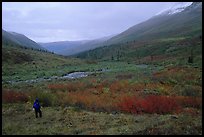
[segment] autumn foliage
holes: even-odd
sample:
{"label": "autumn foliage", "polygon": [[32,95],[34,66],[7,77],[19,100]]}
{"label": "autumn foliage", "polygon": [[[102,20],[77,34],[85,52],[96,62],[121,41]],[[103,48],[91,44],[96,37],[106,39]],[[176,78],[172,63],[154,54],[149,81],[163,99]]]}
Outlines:
{"label": "autumn foliage", "polygon": [[118,107],[121,111],[135,114],[148,113],[154,113],[161,114],[172,113],[181,111],[182,108],[187,107],[200,108],[202,105],[202,99],[200,98],[191,97],[175,96],[160,96],[150,95],[143,98],[141,97],[131,96],[122,98],[120,103],[118,103]]}
{"label": "autumn foliage", "polygon": [[10,103],[23,102],[27,102],[28,100],[28,95],[23,92],[19,92],[8,90],[3,90],[2,93],[2,102],[6,103]]}
{"label": "autumn foliage", "polygon": [[161,114],[170,113],[179,109],[179,105],[177,103],[172,97],[164,96],[158,96],[150,95],[148,96],[143,98],[134,96],[132,97],[125,97],[118,105],[119,109],[122,111],[128,112],[136,114],[145,113],[156,113]]}
{"label": "autumn foliage", "polygon": [[[37,97],[39,98],[44,106],[51,106],[55,105],[66,106],[73,106],[93,111],[105,111],[107,112],[118,111],[135,114],[139,114],[148,113],[152,114],[155,113],[160,114],[177,113],[182,111],[187,108],[202,108],[202,98],[193,96],[179,96],[175,94],[172,94],[175,89],[173,87],[170,83],[150,82],[145,83],[143,82],[131,82],[125,79],[119,80],[103,80],[97,80],[93,78],[86,81],[68,81],[61,83],[56,83],[48,84],[46,92],[45,91],[21,92],[7,90],[3,90],[2,95],[3,102],[7,103],[24,102],[28,101],[28,97],[34,98]],[[164,76],[159,73],[154,75],[157,77]],[[177,69],[173,69],[175,71],[179,71]],[[120,78],[124,75],[119,75]]]}

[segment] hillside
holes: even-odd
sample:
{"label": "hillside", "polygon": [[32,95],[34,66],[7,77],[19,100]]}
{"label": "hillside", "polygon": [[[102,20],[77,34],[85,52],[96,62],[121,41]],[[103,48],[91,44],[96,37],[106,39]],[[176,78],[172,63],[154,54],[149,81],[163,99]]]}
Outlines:
{"label": "hillside", "polygon": [[42,50],[45,51],[46,49],[42,47],[34,41],[30,39],[24,35],[14,32],[8,32],[2,29],[2,44],[5,45],[12,45],[21,47],[25,48],[29,48],[38,50]]}
{"label": "hillside", "polygon": [[67,66],[71,67],[83,64],[85,63],[79,59],[72,58],[68,58],[58,55],[52,54],[48,52],[44,52],[36,50],[21,48],[17,46],[12,46],[3,44],[2,49],[2,82],[10,81],[14,81],[27,80],[37,78],[47,77],[55,75],[58,76],[62,75],[67,72],[70,72],[67,68]]}
{"label": "hillside", "polygon": [[[161,13],[154,16],[147,20],[136,25],[131,27],[125,31],[117,35],[110,36],[98,39],[93,40],[79,41],[66,41],[62,42],[42,43],[38,43],[50,51],[57,53],[55,54],[66,55],[64,56],[79,54],[78,58],[79,57],[83,57],[87,58],[87,56],[82,53],[91,50],[105,46],[109,46],[111,50],[114,45],[119,45],[125,48],[125,45],[129,45],[130,43],[134,43],[148,42],[160,39],[164,40],[170,38],[177,39],[179,36],[179,39],[186,39],[192,37],[200,37],[202,34],[202,3],[198,2],[194,2],[189,6],[181,8],[182,7],[173,8]],[[113,52],[117,52],[118,46],[116,48]],[[101,58],[100,56],[95,58]],[[89,54],[88,56],[93,56]],[[97,51],[97,53],[101,53]],[[105,48],[100,48],[103,49]]]}
{"label": "hillside", "polygon": [[148,20],[134,26],[125,31],[118,35],[108,40],[109,43],[111,44],[124,43],[134,41],[149,40],[161,38],[176,37],[195,36],[201,35],[202,25],[202,3],[196,2],[186,8],[181,12],[180,12],[173,14],[161,14],[154,16]]}
{"label": "hillside", "polygon": [[91,59],[106,60],[119,60],[140,63],[161,63],[163,62],[167,64],[172,63],[179,63],[183,64],[187,63],[188,57],[192,54],[196,56],[195,60],[201,67],[202,57],[202,51],[201,53],[202,45],[202,3],[194,3],[182,11],[171,15],[165,14],[156,15],[148,20],[132,27],[118,35],[108,40],[109,46],[102,47],[75,55],[76,57],[81,58]]}

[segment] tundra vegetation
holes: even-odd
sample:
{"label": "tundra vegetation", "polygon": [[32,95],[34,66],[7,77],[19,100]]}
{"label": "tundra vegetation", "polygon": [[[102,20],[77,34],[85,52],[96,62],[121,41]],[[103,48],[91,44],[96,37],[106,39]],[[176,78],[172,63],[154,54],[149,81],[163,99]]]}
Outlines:
{"label": "tundra vegetation", "polygon": [[[2,70],[2,135],[9,135],[45,134],[56,135],[101,135],[106,134],[148,135],[202,135],[202,2],[194,2],[183,11],[173,14],[155,16],[146,21],[136,25],[108,40],[104,43],[100,43],[102,46],[70,56],[63,56],[57,55],[44,49],[34,48],[28,44],[28,38],[23,37],[27,42],[22,46],[16,45],[15,42],[19,38],[14,38],[2,30]],[[32,110],[32,105],[37,96],[42,106],[42,118],[35,118],[35,114]],[[63,78],[69,74],[75,72],[81,73],[85,72],[89,75],[77,78]]]}
{"label": "tundra vegetation", "polygon": [[[3,48],[2,85],[2,134],[98,134],[202,134],[202,67],[200,63],[202,62],[201,53],[197,48],[194,49],[194,63],[189,63],[187,56],[179,54],[179,50],[174,50],[180,55],[176,56],[168,57],[164,54],[153,57],[153,62],[150,57],[146,56],[141,59],[140,64],[133,61],[108,60],[84,60],[59,56],[49,53],[43,53],[27,49],[27,53],[22,51],[26,49],[12,47],[8,47]],[[49,81],[33,82],[27,82],[25,80],[41,78],[49,78],[53,76],[61,76],[75,71],[90,72],[94,72],[86,77],[74,79],[53,79]],[[32,104],[36,97],[38,97],[42,106],[43,117],[40,119],[35,119],[32,109]],[[10,83],[10,79],[17,82]],[[200,48],[200,43],[196,46]],[[187,51],[187,48],[182,49]]]}

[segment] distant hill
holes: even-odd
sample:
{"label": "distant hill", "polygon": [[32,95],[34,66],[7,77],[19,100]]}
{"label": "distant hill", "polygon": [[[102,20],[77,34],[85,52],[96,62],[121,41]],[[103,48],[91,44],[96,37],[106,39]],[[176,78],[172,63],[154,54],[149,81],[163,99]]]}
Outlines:
{"label": "distant hill", "polygon": [[14,32],[8,32],[2,29],[2,44],[5,45],[10,45],[22,47],[26,48],[30,48],[38,50],[46,50],[46,49],[42,47],[34,41],[25,36],[25,35]]}
{"label": "distant hill", "polygon": [[115,35],[110,35],[112,36],[109,36],[97,39],[91,40],[72,41],[63,41],[47,43],[37,43],[39,44],[43,47],[50,51],[60,55],[62,55],[66,56],[76,54],[81,52],[86,51],[99,47],[104,46],[106,44],[106,40],[107,40],[114,36]]}
{"label": "distant hill", "polygon": [[[72,52],[68,50],[70,50],[77,47],[83,43],[83,41],[56,41],[58,42],[43,43],[37,43],[39,44],[43,47],[52,52],[53,52],[57,54],[64,55],[64,52],[67,51],[68,51],[67,55],[69,55],[69,52]],[[65,54],[66,56],[66,53]]]}

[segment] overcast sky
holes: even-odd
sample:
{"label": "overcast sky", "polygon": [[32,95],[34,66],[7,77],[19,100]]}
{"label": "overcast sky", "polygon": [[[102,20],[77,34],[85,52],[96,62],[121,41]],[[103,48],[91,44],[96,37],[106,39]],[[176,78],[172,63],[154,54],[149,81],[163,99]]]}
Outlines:
{"label": "overcast sky", "polygon": [[7,31],[11,31],[23,34],[33,40],[37,42],[69,41],[81,40],[94,39],[102,37],[120,33],[124,31],[130,27],[148,19],[156,14],[161,11],[175,5],[175,2],[58,2],[2,2],[2,27]]}

